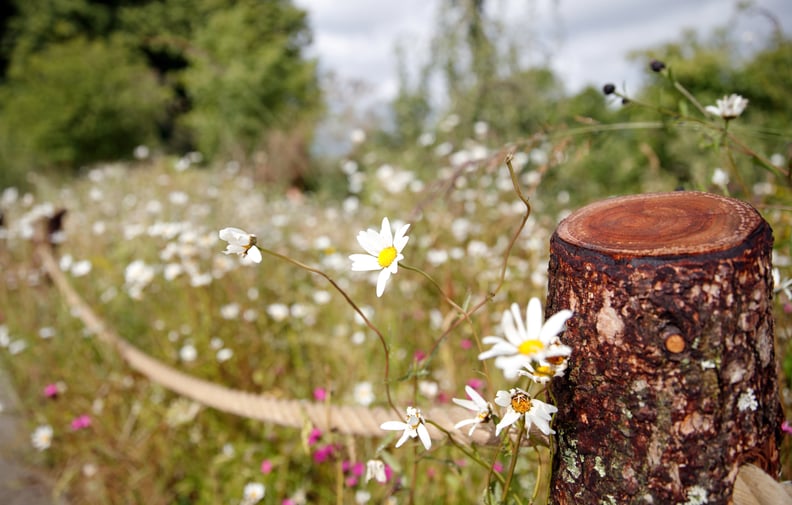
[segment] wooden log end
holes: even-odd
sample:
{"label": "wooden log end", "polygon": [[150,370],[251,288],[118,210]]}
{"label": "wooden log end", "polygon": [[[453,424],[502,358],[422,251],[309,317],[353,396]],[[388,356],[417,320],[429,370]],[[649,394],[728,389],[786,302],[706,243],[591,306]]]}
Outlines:
{"label": "wooden log end", "polygon": [[557,233],[559,238],[570,244],[605,253],[612,256],[627,255],[634,257],[653,257],[696,254],[730,249],[744,242],[749,234],[755,230],[762,220],[756,211],[749,205],[741,201],[713,194],[691,191],[637,195],[609,199],[589,205],[572,214],[558,226]]}

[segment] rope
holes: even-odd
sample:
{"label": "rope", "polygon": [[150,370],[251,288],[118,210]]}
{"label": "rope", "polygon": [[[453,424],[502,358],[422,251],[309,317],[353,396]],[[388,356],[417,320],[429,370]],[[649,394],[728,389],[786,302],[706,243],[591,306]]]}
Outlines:
{"label": "rope", "polygon": [[[186,374],[147,354],[118,335],[96,314],[71,285],[57,264],[49,241],[41,238],[42,232],[35,241],[35,249],[44,269],[75,316],[102,342],[114,348],[129,367],[153,382],[205,406],[224,412],[282,426],[301,428],[306,422],[323,431],[363,437],[377,437],[387,434],[379,426],[384,422],[395,419],[394,411],[381,407],[343,406],[304,400],[278,398],[269,394],[256,394],[230,388]],[[471,418],[475,413],[454,405],[422,409],[425,418],[443,428],[459,443],[498,444],[491,423],[476,430],[472,438],[453,427],[461,419]],[[445,439],[447,435],[428,423],[427,427],[432,438],[436,440]],[[548,438],[532,426],[531,437],[547,445]]]}

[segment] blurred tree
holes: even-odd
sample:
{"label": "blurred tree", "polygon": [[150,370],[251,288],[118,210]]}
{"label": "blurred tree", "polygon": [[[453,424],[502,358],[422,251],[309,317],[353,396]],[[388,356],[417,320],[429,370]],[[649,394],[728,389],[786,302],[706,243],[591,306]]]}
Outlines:
{"label": "blurred tree", "polygon": [[262,2],[255,0],[241,0],[226,8],[216,10],[195,32],[191,50],[187,52],[188,65],[183,72],[181,81],[193,108],[182,118],[195,134],[198,147],[211,156],[220,154],[247,160],[263,144],[267,130],[294,127],[309,116],[307,112],[315,111],[319,101],[318,85],[314,64],[301,59],[301,50],[310,40],[303,12],[282,2]]}
{"label": "blurred tree", "polygon": [[[0,38],[0,122],[24,141],[0,145],[0,164],[15,167],[19,173],[31,167],[51,166],[76,168],[80,163],[129,157],[133,145],[147,143],[180,152],[196,148],[211,156],[233,155],[242,161],[267,144],[270,131],[296,129],[303,140],[312,134],[303,124],[320,106],[315,64],[302,56],[303,49],[311,40],[304,12],[294,7],[290,0],[47,0],[36,1],[16,0],[5,10],[0,9],[0,27],[6,27]],[[42,95],[46,108],[35,104],[30,97],[34,90]],[[67,100],[54,97],[58,86],[68,86]],[[99,131],[106,131],[99,149],[94,143]],[[131,96],[139,103],[135,110],[128,111]],[[57,136],[53,132],[67,124],[69,131]]]}
{"label": "blurred tree", "polygon": [[160,85],[140,54],[117,38],[89,41],[82,38],[76,38],[67,42],[52,45],[19,61],[14,61],[8,73],[8,81],[0,90],[0,165],[4,166],[7,178],[10,174],[22,175],[28,169],[45,166],[60,167],[75,167],[98,160],[113,159],[131,152],[137,144],[155,140],[157,123],[169,98],[169,91]]}

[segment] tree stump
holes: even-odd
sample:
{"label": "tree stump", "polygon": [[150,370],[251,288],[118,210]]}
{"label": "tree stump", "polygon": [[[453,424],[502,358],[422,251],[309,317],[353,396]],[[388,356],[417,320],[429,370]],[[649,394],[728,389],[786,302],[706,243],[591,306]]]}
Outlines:
{"label": "tree stump", "polygon": [[738,467],[751,462],[772,475],[778,475],[782,414],[774,353],[771,262],[772,230],[754,209],[741,201],[701,192],[676,192],[614,198],[590,205],[565,218],[551,239],[547,316],[564,308],[574,311],[562,340],[573,348],[566,377],[554,379],[551,386],[559,410],[555,419],[558,447],[552,464],[551,504],[729,504]]}

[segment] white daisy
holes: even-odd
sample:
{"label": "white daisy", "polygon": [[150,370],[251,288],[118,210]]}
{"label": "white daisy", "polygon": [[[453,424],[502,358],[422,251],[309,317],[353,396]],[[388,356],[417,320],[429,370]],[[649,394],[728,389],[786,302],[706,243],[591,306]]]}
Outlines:
{"label": "white daisy", "polygon": [[459,430],[462,426],[472,425],[467,435],[472,436],[476,428],[479,424],[489,422],[492,415],[492,409],[490,403],[485,400],[476,390],[469,386],[465,386],[465,390],[470,400],[453,398],[452,401],[456,404],[466,409],[476,412],[476,416],[472,418],[463,420],[456,423],[454,427]]}
{"label": "white daisy", "polygon": [[257,240],[255,235],[246,232],[240,229],[231,227],[227,227],[219,231],[219,239],[229,242],[224,253],[227,254],[236,254],[243,258],[247,258],[256,263],[260,263],[262,260],[261,252],[256,246]]}
{"label": "white daisy", "polygon": [[394,447],[399,448],[407,439],[418,437],[426,449],[429,450],[431,446],[431,439],[420,409],[410,406],[406,410],[405,422],[397,421],[388,421],[381,424],[380,428],[384,430],[392,430],[394,431],[403,430],[403,434]]}
{"label": "white daisy", "polygon": [[53,437],[53,430],[51,426],[47,425],[42,425],[35,429],[31,436],[31,442],[34,447],[35,448],[40,451],[44,451],[50,447]]}
{"label": "white daisy", "polygon": [[349,256],[353,263],[351,267],[352,271],[375,271],[380,270],[376,290],[377,297],[381,297],[390,276],[398,272],[398,262],[404,258],[401,252],[410,238],[405,235],[410,225],[406,224],[400,227],[394,235],[392,232],[389,220],[386,216],[382,221],[381,229],[378,233],[374,228],[359,232],[357,239],[360,245],[369,254],[353,254]]}
{"label": "white daisy", "polygon": [[243,490],[243,498],[241,504],[244,505],[253,505],[257,503],[264,497],[265,493],[265,487],[263,484],[255,482],[251,482],[246,484]]}
{"label": "white daisy", "polygon": [[745,98],[738,94],[732,94],[716,100],[716,105],[710,105],[705,107],[706,111],[710,113],[721,117],[727,120],[733,119],[741,115],[748,103],[748,99]]}
{"label": "white daisy", "polygon": [[496,437],[505,428],[510,426],[516,422],[520,417],[524,416],[525,420],[525,428],[529,433],[532,426],[536,425],[539,430],[546,435],[554,434],[556,432],[550,428],[551,417],[558,409],[554,406],[535,399],[532,399],[528,393],[518,388],[513,388],[508,391],[498,391],[494,402],[498,405],[507,408],[507,410],[496,427]]}
{"label": "white daisy", "polygon": [[480,360],[496,357],[495,365],[502,370],[507,378],[514,379],[534,362],[563,362],[571,353],[571,348],[560,343],[558,335],[564,328],[565,323],[572,315],[571,310],[562,310],[552,316],[543,324],[541,302],[536,298],[532,298],[526,310],[526,318],[524,323],[517,304],[512,304],[510,310],[504,312],[501,325],[505,338],[488,336],[483,339],[483,344],[493,344],[492,348],[478,355]]}
{"label": "white daisy", "polygon": [[783,292],[788,299],[792,300],[792,290],[790,290],[790,286],[792,286],[792,279],[786,278],[781,278],[780,272],[778,268],[773,268],[772,272],[773,284],[774,288],[773,289],[774,293]]}
{"label": "white daisy", "polygon": [[567,358],[562,356],[554,357],[539,361],[532,361],[524,366],[526,367],[519,371],[519,375],[526,376],[538,383],[543,384],[548,382],[554,377],[559,377],[563,376],[567,368]]}
{"label": "white daisy", "polygon": [[366,482],[370,481],[372,478],[381,483],[385,483],[387,480],[387,476],[385,467],[385,463],[381,460],[377,459],[367,461],[366,466]]}

